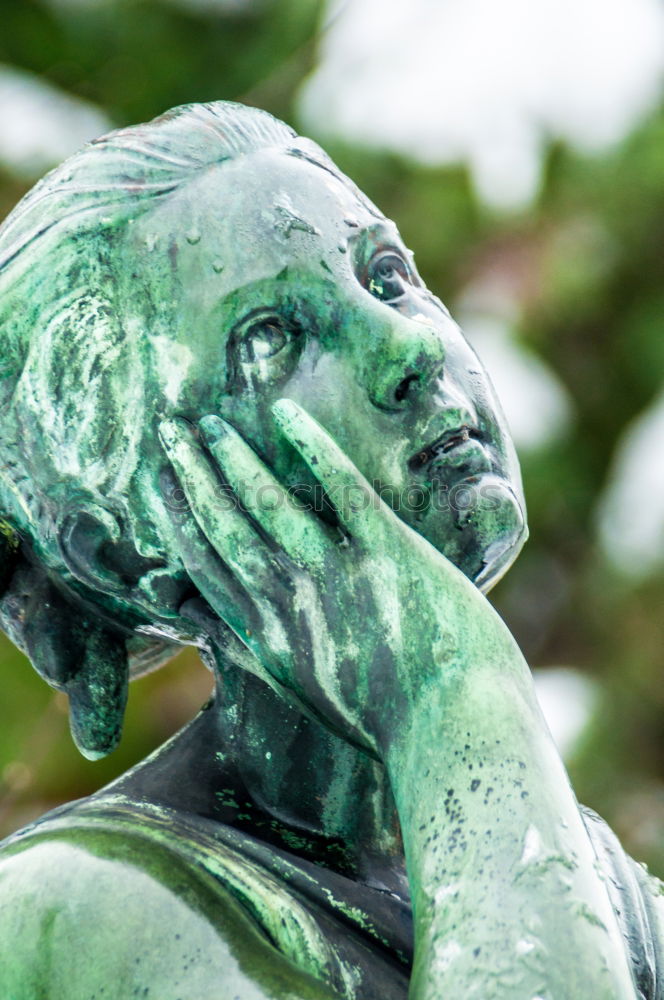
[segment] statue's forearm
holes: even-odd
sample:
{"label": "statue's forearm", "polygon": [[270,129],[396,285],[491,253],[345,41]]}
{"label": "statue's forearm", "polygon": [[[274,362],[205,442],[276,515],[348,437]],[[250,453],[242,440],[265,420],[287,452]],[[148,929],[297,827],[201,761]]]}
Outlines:
{"label": "statue's forearm", "polygon": [[411,990],[413,1000],[439,1000],[441,996],[478,1000],[516,1000],[547,997],[557,1000],[587,996],[599,1000],[633,1000],[635,993],[622,938],[568,779],[538,708],[526,664],[513,662],[505,669],[480,667],[443,681],[414,707],[408,727],[385,755],[400,814],[415,913],[416,955]]}

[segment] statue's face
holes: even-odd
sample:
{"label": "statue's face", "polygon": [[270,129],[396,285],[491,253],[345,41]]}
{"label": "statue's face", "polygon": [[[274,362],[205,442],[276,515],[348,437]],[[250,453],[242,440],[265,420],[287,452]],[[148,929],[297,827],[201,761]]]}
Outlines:
{"label": "statue's face", "polygon": [[281,396],[295,400],[323,425],[396,512],[483,588],[495,581],[517,554],[526,532],[518,463],[505,423],[486,372],[444,306],[424,286],[394,224],[380,215],[350,183],[315,163],[270,149],[211,170],[134,225],[134,240],[168,255],[177,318],[166,352],[159,336],[160,367],[166,384],[165,396],[169,410],[196,419],[213,412],[229,420],[288,485],[312,480],[275,429],[269,406]]}

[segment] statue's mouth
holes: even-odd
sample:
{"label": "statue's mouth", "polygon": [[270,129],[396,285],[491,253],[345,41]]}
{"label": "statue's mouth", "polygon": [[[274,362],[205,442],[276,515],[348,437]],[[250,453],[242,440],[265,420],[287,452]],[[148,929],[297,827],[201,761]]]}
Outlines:
{"label": "statue's mouth", "polygon": [[457,428],[449,429],[437,437],[434,441],[427,445],[408,460],[408,468],[414,472],[429,471],[441,457],[455,451],[465,449],[472,441],[472,448],[476,449],[478,445],[483,449],[485,442],[481,433],[477,428],[467,425],[463,425]]}

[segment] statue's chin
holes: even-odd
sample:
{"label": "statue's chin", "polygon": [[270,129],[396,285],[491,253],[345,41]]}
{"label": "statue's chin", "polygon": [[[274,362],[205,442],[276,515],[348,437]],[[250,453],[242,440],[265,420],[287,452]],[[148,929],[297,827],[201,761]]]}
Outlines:
{"label": "statue's chin", "polygon": [[528,534],[523,504],[506,480],[493,474],[471,477],[456,484],[452,490],[432,497],[428,509],[418,515],[414,527],[421,533],[484,592],[488,591],[504,574],[514,562],[527,538]]}

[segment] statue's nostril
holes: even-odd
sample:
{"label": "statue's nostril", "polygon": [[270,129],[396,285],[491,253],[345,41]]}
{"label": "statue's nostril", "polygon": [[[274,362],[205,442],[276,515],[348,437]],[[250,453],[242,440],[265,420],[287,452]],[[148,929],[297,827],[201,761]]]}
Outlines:
{"label": "statue's nostril", "polygon": [[405,377],[399,384],[395,390],[394,395],[395,400],[400,403],[407,397],[411,384],[419,380],[419,374],[413,373]]}

